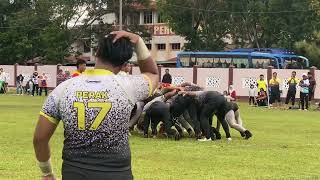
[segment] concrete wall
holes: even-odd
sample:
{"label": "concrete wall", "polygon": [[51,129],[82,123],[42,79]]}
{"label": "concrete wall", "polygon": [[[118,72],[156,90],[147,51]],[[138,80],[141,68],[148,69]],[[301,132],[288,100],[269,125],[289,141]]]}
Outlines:
{"label": "concrete wall", "polygon": [[161,81],[162,79],[162,78],[165,73],[165,69],[169,69],[169,73],[171,74],[172,78],[172,84],[177,85],[178,85],[184,82],[193,82],[193,68],[161,68]]}
{"label": "concrete wall", "polygon": [[228,89],[229,71],[229,69],[225,68],[198,68],[198,72],[197,73],[198,77],[197,80],[197,84],[201,86],[201,87],[205,87],[208,90],[212,90],[217,91],[222,93],[224,91]]}
{"label": "concrete wall", "polygon": [[[247,96],[250,84],[256,84],[256,80],[258,79],[260,74],[264,74],[265,78],[270,77],[272,72],[278,72],[278,77],[282,80],[281,87],[283,91],[281,96],[286,98],[288,87],[286,83],[288,78],[291,76],[292,71],[297,71],[297,76],[300,80],[302,77],[302,73],[306,73],[311,70],[274,69],[241,69],[233,68],[235,69],[223,68],[199,68],[195,67],[193,68],[168,68],[171,75],[173,79],[173,84],[176,85],[180,84],[184,82],[195,82],[199,85],[203,87],[207,90],[212,90],[217,91],[222,93],[223,91],[228,90],[228,86],[232,81],[234,87],[237,92],[237,96]],[[56,85],[57,65],[32,66],[10,65],[0,65],[0,68],[3,68],[7,76],[7,81],[10,87],[15,85],[15,77],[20,74],[21,74],[25,77],[24,84],[31,78],[33,72],[34,72],[36,68],[39,74],[45,73],[48,77],[48,87],[55,87]],[[59,66],[64,71],[68,70],[71,73],[76,70],[76,66]],[[318,84],[320,83],[320,70],[314,70],[315,78]],[[139,67],[132,67],[132,75],[140,74]],[[316,87],[315,98],[320,100],[320,86]],[[166,67],[159,67],[161,79],[165,73]],[[299,97],[299,86],[296,96]],[[91,69],[94,67],[87,67],[87,69]],[[233,77],[229,77],[230,74]]]}
{"label": "concrete wall", "polygon": [[236,89],[237,96],[248,96],[248,89],[249,89],[251,84],[253,84],[255,85],[257,80],[258,80],[260,75],[263,74],[265,77],[266,80],[267,76],[267,69],[235,69],[237,68],[233,69],[233,84],[235,91]]}

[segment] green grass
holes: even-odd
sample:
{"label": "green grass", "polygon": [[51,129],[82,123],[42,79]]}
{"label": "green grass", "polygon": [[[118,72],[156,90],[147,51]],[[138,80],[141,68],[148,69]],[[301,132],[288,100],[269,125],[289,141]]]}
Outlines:
{"label": "green grass", "polygon": [[[253,108],[241,103],[241,111],[245,126],[253,132],[254,137],[248,141],[241,139],[238,132],[232,129],[233,140],[229,143],[225,139],[213,142],[197,142],[192,139],[187,139],[177,142],[165,139],[145,139],[138,135],[133,135],[130,139],[132,154],[132,166],[135,179],[189,179],[193,180],[198,179],[310,179],[320,179],[320,117],[318,112],[283,111]],[[24,96],[0,95],[0,179],[38,179],[40,174],[33,151],[32,138],[39,111],[45,98]],[[61,154],[63,143],[63,134],[61,123],[51,142],[52,160],[55,172],[60,178],[61,168]]]}

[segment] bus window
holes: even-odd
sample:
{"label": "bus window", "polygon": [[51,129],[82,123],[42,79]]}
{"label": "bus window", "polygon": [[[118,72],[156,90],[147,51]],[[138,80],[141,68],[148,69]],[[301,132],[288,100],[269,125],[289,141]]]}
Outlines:
{"label": "bus window", "polygon": [[273,66],[274,68],[278,68],[277,63],[277,61],[275,59],[266,57],[253,57],[252,60],[253,68],[260,69],[267,69],[269,65],[270,66]]}
{"label": "bus window", "polygon": [[182,55],[184,56],[180,56],[180,62],[182,67],[189,67],[190,56],[188,55]]}
{"label": "bus window", "polygon": [[248,59],[244,58],[233,58],[232,61],[233,59],[232,64],[237,68],[249,68],[249,63]]}
{"label": "bus window", "polygon": [[199,58],[197,59],[198,61],[197,60],[199,67],[208,68],[212,68],[213,66],[212,60],[213,62],[212,58]]}
{"label": "bus window", "polygon": [[294,57],[288,58],[290,57],[285,57],[284,60],[284,65],[285,69],[304,69],[308,68],[306,67],[306,63],[304,59],[298,57]]}

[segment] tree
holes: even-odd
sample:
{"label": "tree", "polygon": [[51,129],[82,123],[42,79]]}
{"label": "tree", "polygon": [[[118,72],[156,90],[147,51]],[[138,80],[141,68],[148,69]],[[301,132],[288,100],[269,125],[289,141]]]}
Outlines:
{"label": "tree", "polygon": [[306,39],[310,39],[313,31],[319,29],[320,18],[319,17],[319,7],[319,0],[228,0],[230,1],[216,0],[207,1],[205,0],[165,0],[158,0],[160,10],[175,32],[180,35],[185,36],[190,43],[187,48],[189,50],[221,50],[227,45],[223,42],[223,38],[230,37],[236,47],[254,47],[258,48],[277,47],[292,49],[294,48],[294,43]]}
{"label": "tree", "polygon": [[215,11],[226,9],[227,4],[225,1],[201,0],[167,0],[165,1],[158,1],[159,11],[168,22],[170,27],[174,30],[175,33],[179,35],[184,36],[189,43],[186,45],[185,49],[194,51],[201,50],[220,50],[224,48],[226,44],[223,40],[230,31],[231,24],[227,21],[229,15],[225,13],[216,13]]}
{"label": "tree", "polygon": [[[23,63],[27,60],[37,57],[42,57],[45,63],[54,64],[63,62],[64,57],[72,53],[76,53],[71,47],[72,43],[78,40],[86,40],[94,37],[98,38],[117,28],[112,22],[108,23],[103,20],[108,13],[118,12],[119,8],[119,2],[114,0],[101,0],[97,1],[89,0],[19,0],[11,4],[7,1],[0,1],[0,64],[6,64]],[[149,1],[145,0],[136,1],[132,0],[124,0],[123,7],[127,11],[124,11],[124,22],[129,15],[136,10],[132,7],[132,3],[138,3],[147,6]],[[145,29],[137,24],[124,25],[124,29],[138,32],[144,36],[150,36]]]}
{"label": "tree", "polygon": [[320,68],[320,32],[318,31],[319,32],[314,32],[314,33],[311,39],[307,41],[305,40],[295,43],[296,50],[300,53],[303,54],[309,58],[311,65],[315,66],[319,68]]}

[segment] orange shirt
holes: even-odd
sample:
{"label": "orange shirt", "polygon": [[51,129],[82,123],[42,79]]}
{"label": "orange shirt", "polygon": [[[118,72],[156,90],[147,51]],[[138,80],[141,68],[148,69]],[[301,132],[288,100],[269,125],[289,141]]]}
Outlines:
{"label": "orange shirt", "polygon": [[76,77],[82,74],[77,70],[73,72],[71,76],[74,77]]}

